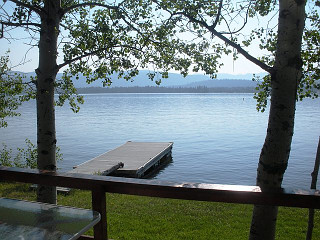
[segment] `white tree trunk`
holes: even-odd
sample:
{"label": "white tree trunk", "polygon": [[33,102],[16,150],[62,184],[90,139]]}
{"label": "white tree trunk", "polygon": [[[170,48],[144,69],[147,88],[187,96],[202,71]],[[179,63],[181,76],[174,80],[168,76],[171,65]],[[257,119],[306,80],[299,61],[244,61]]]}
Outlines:
{"label": "white tree trunk", "polygon": [[[301,44],[305,18],[305,0],[279,0],[279,14],[278,37],[277,47],[274,68],[274,72],[271,77],[272,92],[268,126],[266,138],[260,156],[257,172],[257,185],[263,189],[277,189],[281,187],[284,173],[287,167],[294,128],[294,121],[296,100],[297,86],[301,78],[302,61],[301,58]],[[277,216],[277,207],[255,206],[253,213],[249,240],[273,240],[275,237],[275,231]]]}
{"label": "white tree trunk", "polygon": [[[60,19],[59,13],[60,7],[60,0],[45,0],[45,8],[46,14],[41,19],[41,28],[39,46],[39,66],[36,71],[37,77],[37,135],[38,160],[37,158],[38,169],[54,171],[56,170],[56,140],[55,119],[54,96],[54,85],[57,72],[57,66],[56,62],[57,56],[57,42]],[[38,201],[56,204],[57,195],[56,197],[56,187],[40,186],[38,188],[37,197]]]}

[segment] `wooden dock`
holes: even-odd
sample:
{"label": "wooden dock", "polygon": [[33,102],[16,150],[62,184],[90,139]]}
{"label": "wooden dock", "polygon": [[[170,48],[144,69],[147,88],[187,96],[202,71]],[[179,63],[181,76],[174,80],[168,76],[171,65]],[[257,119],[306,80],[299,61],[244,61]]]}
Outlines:
{"label": "wooden dock", "polygon": [[171,158],[171,154],[173,143],[171,142],[133,142],[129,141],[124,144],[99,156],[94,158],[75,167],[69,172],[74,173],[97,174],[104,175],[108,175],[128,177],[141,178],[147,175],[151,171],[155,169],[163,162]]}

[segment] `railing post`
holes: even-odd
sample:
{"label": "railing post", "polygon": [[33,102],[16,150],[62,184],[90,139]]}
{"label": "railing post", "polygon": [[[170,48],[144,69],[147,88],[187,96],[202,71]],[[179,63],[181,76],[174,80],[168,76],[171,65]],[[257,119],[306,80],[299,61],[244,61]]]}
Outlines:
{"label": "railing post", "polygon": [[97,240],[106,240],[108,239],[107,232],[107,226],[106,207],[106,194],[103,188],[101,186],[100,188],[96,188],[92,190],[92,209],[95,211],[99,212],[101,216],[101,218],[100,222],[95,225],[94,228],[94,239]]}

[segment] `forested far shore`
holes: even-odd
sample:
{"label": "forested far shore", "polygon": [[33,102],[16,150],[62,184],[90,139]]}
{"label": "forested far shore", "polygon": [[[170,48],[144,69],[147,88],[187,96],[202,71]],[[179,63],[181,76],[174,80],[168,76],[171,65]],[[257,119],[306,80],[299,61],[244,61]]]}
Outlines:
{"label": "forested far shore", "polygon": [[203,86],[193,87],[163,87],[151,86],[141,87],[135,86],[137,87],[105,87],[107,88],[99,87],[76,88],[79,94],[96,93],[253,93],[256,91],[254,87],[207,87]]}

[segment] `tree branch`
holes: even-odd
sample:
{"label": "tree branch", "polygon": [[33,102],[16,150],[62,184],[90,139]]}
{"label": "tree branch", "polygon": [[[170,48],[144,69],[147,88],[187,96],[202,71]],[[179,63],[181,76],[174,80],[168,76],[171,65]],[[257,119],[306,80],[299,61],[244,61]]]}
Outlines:
{"label": "tree branch", "polygon": [[29,4],[22,2],[18,0],[8,0],[14,3],[18,6],[21,6],[29,9],[35,12],[41,16],[44,12],[44,10],[35,6],[33,6]]}
{"label": "tree branch", "polygon": [[18,27],[23,26],[32,26],[41,27],[41,25],[37,23],[18,23],[6,22],[0,21],[0,24],[10,26],[14,26]]}
{"label": "tree branch", "polygon": [[226,37],[222,34],[215,30],[214,25],[209,26],[206,22],[202,21],[199,20],[191,16],[184,12],[180,12],[175,14],[181,14],[186,17],[191,21],[199,24],[209,30],[211,33],[219,38],[227,44],[234,48],[241,54],[250,61],[252,62],[271,74],[273,72],[273,68],[264,63],[251,55],[246,51],[238,44],[232,41]]}
{"label": "tree branch", "polygon": [[93,6],[97,6],[109,9],[117,10],[120,8],[117,6],[112,6],[104,4],[93,2],[86,2],[88,3],[84,3],[73,5],[69,7],[62,9],[62,16],[71,11],[74,9],[81,7]]}
{"label": "tree branch", "polygon": [[271,74],[272,74],[273,70],[273,68],[264,63],[251,55],[238,44],[230,40],[218,32],[214,29],[210,30],[213,34],[234,48],[241,54],[250,61],[262,68],[264,70]]}
{"label": "tree branch", "polygon": [[1,23],[1,29],[0,34],[0,38],[1,40],[4,36],[4,25],[5,24]]}
{"label": "tree branch", "polygon": [[81,60],[83,58],[91,56],[96,54],[106,49],[100,49],[98,50],[84,54],[80,56],[74,58],[66,61],[64,63],[57,65],[57,70],[58,70],[64,67],[64,66],[68,66],[67,65],[79,60]]}
{"label": "tree branch", "polygon": [[247,9],[246,16],[243,23],[241,27],[234,31],[231,31],[231,29],[229,27],[228,21],[227,20],[223,18],[225,21],[225,22],[229,29],[229,32],[221,32],[221,34],[232,34],[230,35],[238,33],[246,26],[248,19],[249,9],[251,5],[251,1],[250,0],[249,5]]}
{"label": "tree branch", "polygon": [[212,27],[215,28],[219,21],[221,14],[223,4],[223,0],[220,0],[218,11],[217,16],[214,23],[213,23]]}
{"label": "tree branch", "polygon": [[66,66],[67,65],[79,60],[81,60],[83,58],[93,56],[97,54],[110,48],[125,47],[130,48],[134,50],[142,52],[142,49],[139,49],[129,45],[116,45],[106,48],[99,49],[95,51],[89,52],[74,58],[66,61],[64,63],[57,65],[57,70],[58,70]]}

